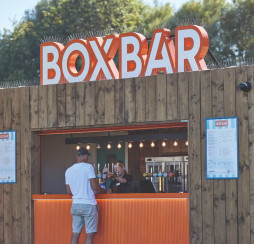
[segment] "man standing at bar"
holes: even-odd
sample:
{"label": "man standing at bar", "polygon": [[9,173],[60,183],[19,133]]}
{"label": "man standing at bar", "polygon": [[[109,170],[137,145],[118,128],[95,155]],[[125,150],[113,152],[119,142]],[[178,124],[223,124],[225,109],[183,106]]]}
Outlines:
{"label": "man standing at bar", "polygon": [[99,184],[96,180],[96,178],[93,166],[86,161],[88,161],[89,153],[86,148],[80,148],[77,152],[76,156],[77,162],[66,170],[65,177],[67,195],[68,194],[72,195],[73,200],[71,209],[72,219],[72,227],[73,231],[71,240],[71,244],[78,244],[79,238],[82,231],[84,224],[86,229],[86,235],[85,244],[92,244],[95,236],[97,232],[98,220],[98,208],[94,193],[110,193],[110,191],[101,188]]}

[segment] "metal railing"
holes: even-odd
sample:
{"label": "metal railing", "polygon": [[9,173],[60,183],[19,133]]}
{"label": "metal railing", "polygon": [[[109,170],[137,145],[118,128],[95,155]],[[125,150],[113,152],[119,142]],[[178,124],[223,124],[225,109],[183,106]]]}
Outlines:
{"label": "metal railing", "polygon": [[40,85],[40,80],[38,79],[33,79],[31,80],[24,80],[10,81],[0,82],[0,89],[2,88],[6,88],[23,87],[32,86],[36,86]]}

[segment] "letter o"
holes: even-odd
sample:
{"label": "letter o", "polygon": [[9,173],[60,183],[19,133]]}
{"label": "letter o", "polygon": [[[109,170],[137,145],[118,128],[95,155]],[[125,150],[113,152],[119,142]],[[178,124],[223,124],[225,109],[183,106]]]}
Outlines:
{"label": "letter o", "polygon": [[[65,48],[62,60],[62,70],[63,74],[67,81],[71,83],[84,81],[89,71],[90,65],[90,58],[89,53],[85,44],[86,43],[74,42],[70,42]],[[79,55],[81,56],[83,64],[81,70],[75,74],[73,71],[73,66],[75,63],[73,64],[73,60],[77,60],[76,59]]]}

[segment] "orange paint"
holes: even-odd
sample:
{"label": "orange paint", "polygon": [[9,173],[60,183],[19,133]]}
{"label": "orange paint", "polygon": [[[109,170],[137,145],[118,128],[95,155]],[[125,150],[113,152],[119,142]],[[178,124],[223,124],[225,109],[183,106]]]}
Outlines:
{"label": "orange paint", "polygon": [[[116,66],[113,60],[114,57],[116,53],[119,43],[118,36],[112,35],[109,36],[103,40],[103,38],[99,37],[92,37],[87,39],[87,41],[89,45],[91,50],[95,50],[95,46],[97,51],[98,52],[91,52],[92,54],[93,63],[90,73],[91,71],[91,77],[94,72],[95,72],[96,66],[97,65],[102,63],[105,64],[111,76],[110,78],[119,78],[119,74],[117,70]],[[99,80],[106,79],[106,76],[102,68],[100,68],[95,80]],[[105,50],[107,42],[111,42],[110,47],[106,50]],[[103,58],[102,59],[98,59],[97,55],[100,55],[98,56]]]}
{"label": "orange paint", "polygon": [[[208,50],[209,44],[208,34],[203,27],[192,25],[177,27],[175,31],[176,35],[175,44],[170,36],[170,29],[158,29],[153,31],[153,35],[149,49],[147,40],[144,35],[135,32],[125,33],[118,35],[109,35],[104,38],[100,37],[91,37],[86,40],[80,39],[71,40],[64,48],[62,44],[50,42],[41,44],[41,84],[54,84],[66,82],[79,82],[106,79],[128,78],[154,75],[162,72],[167,73],[202,70],[207,69],[204,58]],[[78,56],[82,58],[82,69],[78,72],[75,67],[75,63]],[[113,60],[117,52],[119,49],[119,72]],[[57,75],[52,72],[52,68],[56,70]],[[59,74],[60,69],[61,77]]]}
{"label": "orange paint", "polygon": [[182,122],[180,123],[160,124],[148,124],[138,125],[124,126],[104,127],[83,128],[78,129],[58,130],[53,130],[43,131],[38,134],[39,135],[44,135],[63,134],[67,134],[82,133],[105,132],[114,131],[141,130],[155,129],[168,128],[172,128],[187,127],[188,124],[186,122]]}
{"label": "orange paint", "polygon": [[[151,198],[132,198],[132,195],[144,195],[142,194],[130,194],[129,198],[110,199],[111,195],[105,195],[108,199],[97,199],[99,209],[99,220],[98,233],[95,238],[95,244],[99,243],[108,244],[130,244],[128,243],[137,244],[145,243],[148,244],[160,243],[175,244],[189,244],[189,215],[188,198],[184,198],[189,194],[176,194],[176,198],[169,198],[170,194],[164,194],[166,198],[158,198],[159,194],[147,194]],[[63,199],[65,195],[59,195],[60,199],[52,199],[57,197],[52,197],[57,195],[42,195],[42,198],[47,197],[51,199],[46,199],[34,200],[34,228],[35,244],[54,244],[59,243],[64,244],[70,243],[72,231],[71,224],[72,220],[70,212],[71,204],[71,199]],[[83,230],[79,243],[84,243],[85,235],[85,231]],[[39,196],[32,197],[38,199]],[[128,194],[125,194],[128,198]]]}
{"label": "orange paint", "polygon": [[[88,45],[87,41],[80,39],[74,39],[76,40],[71,40],[65,47],[62,53],[61,54],[60,62],[62,63],[64,54],[67,49],[68,48],[73,44],[80,44],[85,47],[85,48],[88,52],[90,60],[89,64],[81,51],[77,50],[72,51],[69,56],[67,60],[67,69],[70,74],[74,77],[76,77],[78,76],[84,71],[85,65],[89,65],[89,71],[84,79],[84,81],[88,81],[90,79],[91,75],[91,70],[93,63],[93,58],[91,54],[92,52],[89,45]],[[79,72],[77,71],[75,66],[76,60],[78,56],[80,56],[82,60],[82,66]],[[63,69],[62,71],[62,75],[64,76]]]}
{"label": "orange paint", "polygon": [[192,49],[194,44],[193,39],[189,38],[186,38],[185,41],[184,46],[184,50],[188,50]]}
{"label": "orange paint", "polygon": [[[136,55],[135,56],[140,60],[141,64],[140,71],[138,75],[138,76],[142,76],[144,72],[144,68],[147,55],[148,45],[148,43],[146,39],[142,34],[136,33],[122,33],[124,34],[120,34],[119,39],[120,37],[119,56],[119,70],[120,78],[125,78],[124,73],[124,65],[123,63],[126,57],[123,53],[123,47],[126,45],[123,45],[123,39],[129,40],[128,39],[128,38],[136,40],[138,44],[138,51]],[[132,60],[128,60],[127,63],[127,68],[125,69],[129,72],[133,71],[136,69],[137,65],[136,61]],[[134,49],[135,49],[132,43],[128,43],[128,40],[127,42],[127,54],[133,53]]]}
{"label": "orange paint", "polygon": [[[167,55],[169,58],[170,66],[172,67],[172,71],[175,72],[175,49],[173,41],[170,37],[170,30],[168,29],[158,29],[154,31],[153,30],[153,35],[151,41],[150,47],[149,48],[148,55],[145,67],[146,72],[151,58],[151,53],[154,48],[156,49],[156,55],[155,60],[161,60],[162,58],[162,52],[163,46],[165,46],[167,54]],[[155,75],[160,73],[161,71],[166,74],[167,72],[165,67],[160,67],[156,68],[153,68],[151,74],[151,75]],[[161,36],[158,47],[156,46],[155,45],[155,38],[156,34],[161,34]]]}
{"label": "orange paint", "polygon": [[[40,59],[40,68],[41,72],[40,77],[40,84],[43,85],[44,83],[44,79],[54,79],[55,75],[56,74],[55,69],[49,69],[47,73],[47,74],[44,74],[43,70],[44,70],[43,60],[46,59],[48,63],[49,62],[52,62],[54,58],[54,56],[52,52],[49,52],[45,58],[43,55],[43,48],[46,47],[53,47],[56,49],[59,56],[58,60],[57,60],[56,64],[58,67],[62,64],[61,63],[60,55],[64,48],[64,46],[60,43],[52,42],[48,42],[46,43],[42,43],[40,46],[40,54],[41,52]],[[63,77],[61,76],[60,80],[63,80]],[[45,75],[47,76],[46,78]]]}
{"label": "orange paint", "polygon": [[[199,42],[198,49],[194,56],[191,64],[189,59],[188,58],[184,59],[184,71],[196,71],[190,66],[197,66],[197,70],[203,70],[207,69],[206,63],[205,63],[204,59],[209,47],[209,40],[208,35],[204,28],[199,26],[193,25],[189,25],[191,26],[181,26],[176,28],[175,31],[175,35],[176,57],[176,72],[182,72],[183,67],[179,67],[179,63],[178,61],[183,57],[181,50],[187,51],[189,51],[193,48],[194,44]],[[187,32],[185,33],[191,32],[196,34],[196,36],[188,36],[188,33],[184,39],[183,47],[179,41],[180,32]]]}

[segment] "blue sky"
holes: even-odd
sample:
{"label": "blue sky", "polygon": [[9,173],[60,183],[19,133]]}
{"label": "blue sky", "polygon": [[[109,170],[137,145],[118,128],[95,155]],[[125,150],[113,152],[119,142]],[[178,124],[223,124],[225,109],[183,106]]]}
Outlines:
{"label": "blue sky", "polygon": [[29,9],[33,9],[35,6],[39,1],[40,0],[0,0],[1,7],[0,8],[0,31],[3,32],[1,31],[5,28],[11,30],[13,30],[12,24],[12,20],[20,21],[20,20],[24,14],[25,10]]}
{"label": "blue sky", "polygon": [[[12,24],[13,20],[19,22],[22,17],[24,14],[25,10],[32,9],[33,9],[40,0],[0,0],[1,7],[0,8],[0,31],[2,32],[4,28],[8,29],[9,30],[13,30],[13,28]],[[186,2],[188,2],[188,0],[159,0],[159,3],[164,4],[167,2],[172,3],[170,4],[176,8],[176,9]],[[152,5],[154,1],[152,0],[143,0],[144,2]]]}

